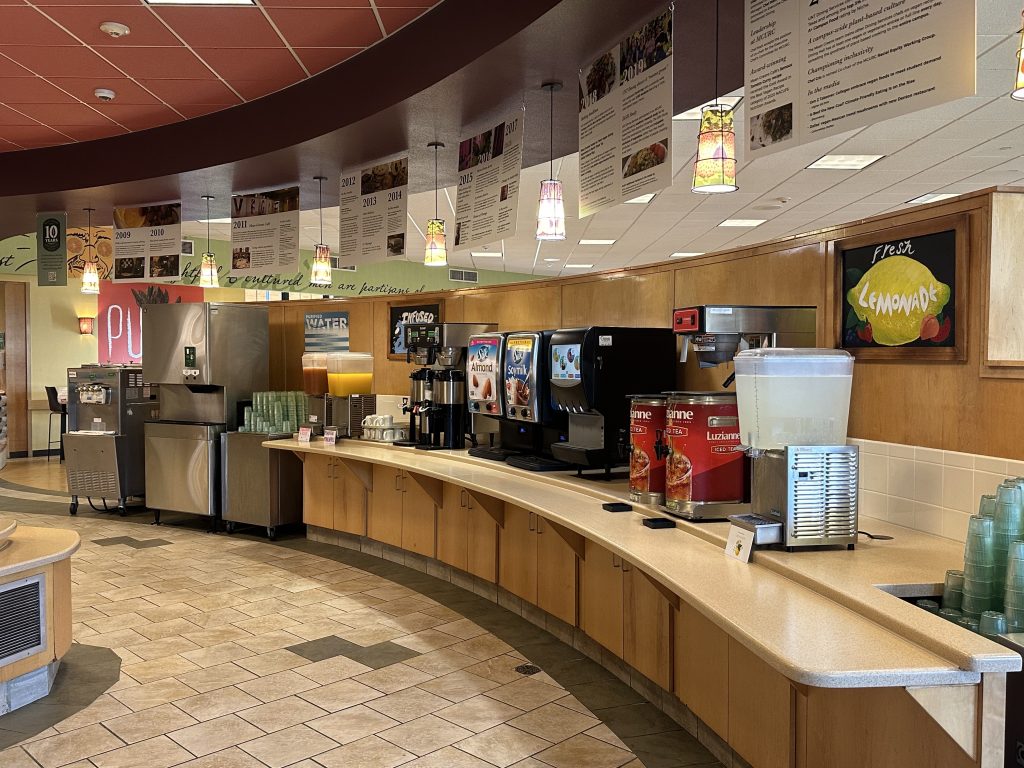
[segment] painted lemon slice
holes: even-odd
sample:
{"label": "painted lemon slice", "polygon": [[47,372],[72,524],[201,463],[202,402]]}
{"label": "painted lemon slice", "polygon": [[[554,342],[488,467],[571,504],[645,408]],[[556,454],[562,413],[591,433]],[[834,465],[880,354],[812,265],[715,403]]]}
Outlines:
{"label": "painted lemon slice", "polygon": [[935,278],[929,269],[918,261],[902,256],[893,256],[884,259],[870,268],[847,294],[847,300],[860,320],[870,322],[874,341],[880,345],[895,346],[911,343],[919,338],[924,318],[938,315],[950,300],[950,287]]}

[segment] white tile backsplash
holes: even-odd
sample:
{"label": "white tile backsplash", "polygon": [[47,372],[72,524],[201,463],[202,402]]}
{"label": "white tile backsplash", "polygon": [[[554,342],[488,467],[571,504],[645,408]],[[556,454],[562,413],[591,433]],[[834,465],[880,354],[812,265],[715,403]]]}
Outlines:
{"label": "white tile backsplash", "polygon": [[875,441],[851,439],[850,443],[860,446],[860,508],[861,514],[959,541],[965,541],[969,516],[977,513],[981,494],[994,494],[998,484],[1008,477],[1024,475],[1024,462],[1000,458]]}

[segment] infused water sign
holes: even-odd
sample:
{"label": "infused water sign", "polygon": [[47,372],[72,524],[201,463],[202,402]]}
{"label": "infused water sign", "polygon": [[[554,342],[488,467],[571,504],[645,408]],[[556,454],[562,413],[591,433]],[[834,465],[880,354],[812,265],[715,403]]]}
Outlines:
{"label": "infused water sign", "polygon": [[500,415],[501,409],[499,398],[498,368],[499,364],[500,337],[496,336],[472,337],[468,348],[467,373],[469,388],[469,400],[480,404],[480,409],[486,413]]}
{"label": "infused water sign", "polygon": [[925,235],[872,243],[839,251],[842,273],[843,318],[842,347],[850,349],[879,348],[955,348],[958,342],[956,317],[957,259],[957,232],[952,229]]}

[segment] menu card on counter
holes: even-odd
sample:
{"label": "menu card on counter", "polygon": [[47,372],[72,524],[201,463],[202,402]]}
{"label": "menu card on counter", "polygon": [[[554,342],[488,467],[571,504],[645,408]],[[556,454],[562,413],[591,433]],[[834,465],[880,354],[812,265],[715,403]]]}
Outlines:
{"label": "menu card on counter", "polygon": [[585,217],[642,195],[659,191],[672,184],[671,133],[673,77],[672,60],[672,13],[669,9],[618,42],[613,48],[582,68],[579,77],[579,122],[580,178],[579,217]]}
{"label": "menu card on counter", "polygon": [[524,128],[523,115],[521,111],[496,126],[460,142],[458,166],[459,178],[457,194],[454,248],[461,249],[489,244],[515,234],[517,226],[519,189]]}
{"label": "menu card on counter", "polygon": [[113,253],[114,261],[112,279],[117,282],[156,282],[178,280],[181,275],[181,203],[113,208]]}
{"label": "menu card on counter", "polygon": [[727,557],[738,560],[745,563],[749,562],[751,557],[754,546],[755,531],[743,528],[736,525],[731,525],[729,531],[727,542],[724,550]]}
{"label": "menu card on counter", "polygon": [[299,263],[299,187],[291,187],[254,194],[232,196],[231,205],[231,274],[235,276],[255,276],[269,273],[280,274],[297,271]]}
{"label": "menu card on counter", "polygon": [[975,94],[975,4],[974,0],[859,0],[855,2],[809,2],[797,0],[745,0],[745,116],[748,159]]}
{"label": "menu card on counter", "polygon": [[339,203],[339,254],[350,264],[401,256],[405,255],[408,185],[408,156],[382,162],[356,171],[346,172],[341,176]]}

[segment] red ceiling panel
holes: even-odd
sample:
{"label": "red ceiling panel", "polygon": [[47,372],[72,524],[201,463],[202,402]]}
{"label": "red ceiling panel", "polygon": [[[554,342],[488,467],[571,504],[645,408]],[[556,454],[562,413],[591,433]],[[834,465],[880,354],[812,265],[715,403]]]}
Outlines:
{"label": "red ceiling panel", "polygon": [[33,77],[23,78],[22,77],[5,79],[2,84],[3,99],[7,102],[30,103],[59,103],[66,101],[70,103],[74,102],[73,98],[58,88],[43,80]]}
{"label": "red ceiling panel", "polygon": [[66,143],[68,138],[49,127],[43,126],[7,126],[0,129],[0,138],[25,146],[37,146],[41,143]]}
{"label": "red ceiling panel", "polygon": [[0,79],[16,77],[33,77],[32,73],[20,65],[0,54]]}
{"label": "red ceiling panel", "polygon": [[84,126],[109,125],[110,121],[103,115],[86,105],[77,103],[51,104],[24,104],[10,103],[11,107],[47,125],[54,125],[59,124]]}
{"label": "red ceiling panel", "polygon": [[95,78],[53,78],[49,81],[70,93],[75,97],[85,103],[92,104],[104,103],[94,95],[95,88],[102,87],[115,91],[117,103],[134,104],[160,104],[160,99],[150,93],[134,81],[123,77],[99,80]]}
{"label": "red ceiling panel", "polygon": [[393,33],[398,29],[423,14],[428,9],[422,8],[378,8],[379,12],[386,31],[389,35]]}
{"label": "red ceiling panel", "polygon": [[89,77],[104,78],[121,76],[117,70],[90,49],[80,46],[53,46],[37,47],[30,45],[9,45],[4,47],[4,53],[8,56],[37,74],[46,77]]}
{"label": "red ceiling panel", "polygon": [[368,8],[268,8],[267,11],[288,43],[294,47],[367,47],[382,38],[374,13]]}
{"label": "red ceiling panel", "polygon": [[295,52],[312,75],[339,63],[359,52],[362,48],[296,48]]}
{"label": "red ceiling panel", "polygon": [[[298,7],[321,8],[370,8],[370,0],[260,0],[260,5],[266,8],[291,8]],[[420,2],[420,0],[415,0],[415,2]],[[377,6],[381,5],[378,1]]]}
{"label": "red ceiling panel", "polygon": [[146,106],[142,105],[126,105],[108,104],[101,107],[102,111],[116,121],[130,130],[141,130],[181,120],[179,115],[167,106],[161,105]]}
{"label": "red ceiling panel", "polygon": [[88,45],[111,45],[115,40],[98,28],[104,21],[113,21],[125,24],[131,29],[130,34],[116,41],[117,46],[177,46],[181,44],[166,26],[147,8],[140,5],[130,6],[90,5],[69,4],[41,8],[44,12]]}
{"label": "red ceiling panel", "polygon": [[0,6],[0,44],[22,44],[29,43],[39,46],[62,45],[72,45],[77,41],[34,8],[27,6]]}
{"label": "red ceiling panel", "polygon": [[419,7],[425,9],[432,7],[438,3],[430,0],[376,0],[375,4],[379,9],[383,8],[404,7]]}
{"label": "red ceiling panel", "polygon": [[181,113],[187,118],[192,118],[229,108],[235,104],[173,104],[174,108]]}
{"label": "red ceiling panel", "polygon": [[4,126],[37,125],[38,121],[6,106],[0,105],[0,132]]}
{"label": "red ceiling panel", "polygon": [[178,34],[192,48],[249,48],[281,46],[280,38],[258,7],[218,7],[204,8],[200,14],[194,7],[156,7],[156,11]]}
{"label": "red ceiling panel", "polygon": [[13,151],[21,148],[20,146],[12,143],[4,139],[0,139],[0,152]]}
{"label": "red ceiling panel", "polygon": [[86,141],[120,135],[126,134],[128,131],[112,122],[107,121],[105,125],[89,126],[54,126],[55,129],[69,136],[77,141]]}
{"label": "red ceiling panel", "polygon": [[96,48],[103,55],[124,71],[131,74],[135,79],[203,79],[213,77],[210,71],[192,52],[185,48],[153,47],[131,47],[106,46]]}
{"label": "red ceiling panel", "polygon": [[143,80],[142,84],[162,100],[168,103],[179,104],[235,104],[240,103],[240,99],[219,79],[192,80],[184,79],[170,79],[166,80]]}
{"label": "red ceiling panel", "polygon": [[259,48],[247,50],[243,53],[233,49],[197,49],[196,54],[205,61],[228,82],[237,79],[265,79],[274,90],[304,78],[305,74],[293,55],[286,48]]}
{"label": "red ceiling panel", "polygon": [[250,80],[240,79],[230,81],[232,86],[237,90],[246,101],[251,101],[279,90],[298,81],[298,79],[288,82],[284,82],[280,84],[275,84],[267,79],[257,80]]}

